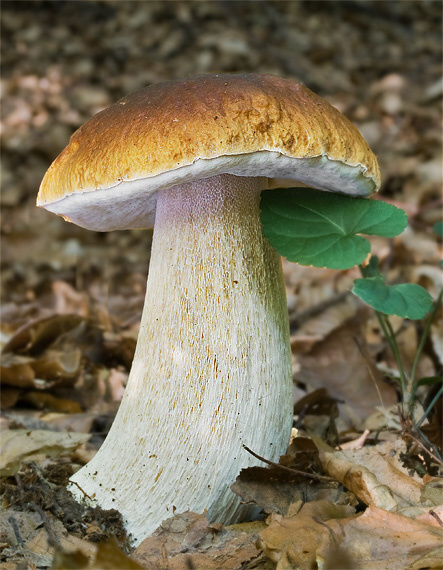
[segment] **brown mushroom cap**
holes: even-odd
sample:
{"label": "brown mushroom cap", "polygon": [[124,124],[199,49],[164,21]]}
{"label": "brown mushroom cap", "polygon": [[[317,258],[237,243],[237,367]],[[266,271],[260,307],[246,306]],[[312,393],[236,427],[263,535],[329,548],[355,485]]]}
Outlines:
{"label": "brown mushroom cap", "polygon": [[120,100],[95,116],[73,134],[68,145],[53,163],[43,179],[36,203],[84,227],[101,231],[140,227],[152,227],[155,213],[156,191],[180,183],[225,173],[243,176],[260,176],[296,180],[321,189],[357,195],[368,195],[379,189],[380,177],[376,158],[355,126],[333,106],[297,82],[270,75],[250,74],[221,74],[199,76],[185,80],[170,81],[145,88]]}

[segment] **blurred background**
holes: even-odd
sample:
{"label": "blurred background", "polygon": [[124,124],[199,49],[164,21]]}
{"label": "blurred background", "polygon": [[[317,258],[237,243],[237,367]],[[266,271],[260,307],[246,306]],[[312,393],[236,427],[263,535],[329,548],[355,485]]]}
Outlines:
{"label": "blurred background", "polygon": [[[393,241],[373,241],[391,279],[419,282],[434,294],[438,285],[438,246],[431,227],[441,217],[442,139],[442,2],[430,0],[230,1],[123,1],[105,0],[75,1],[2,1],[1,8],[2,178],[2,343],[5,347],[3,405],[56,411],[110,413],[121,397],[133,353],[143,299],[149,256],[150,232],[135,231],[100,234],[83,230],[35,207],[35,199],[43,173],[66,144],[73,131],[94,114],[131,91],[156,82],[210,72],[264,72],[294,78],[326,98],[356,124],[380,160],[383,197],[406,208],[411,220],[407,233]],[[294,357],[294,375],[302,392],[327,385],[334,395],[353,401],[343,384],[355,382],[355,408],[360,419],[378,403],[378,395],[362,403],[365,382],[373,385],[360,352],[345,354],[346,336],[361,336],[371,355],[387,368],[392,365],[369,315],[347,295],[354,272],[339,273],[285,265]],[[403,328],[405,358],[416,346],[415,329]],[[432,375],[437,363],[434,348],[422,364],[424,374]],[[392,386],[386,386],[386,404],[397,401]],[[332,333],[342,340],[330,347]],[[329,357],[320,362],[316,350]],[[334,386],[330,375],[335,369],[337,378]]]}

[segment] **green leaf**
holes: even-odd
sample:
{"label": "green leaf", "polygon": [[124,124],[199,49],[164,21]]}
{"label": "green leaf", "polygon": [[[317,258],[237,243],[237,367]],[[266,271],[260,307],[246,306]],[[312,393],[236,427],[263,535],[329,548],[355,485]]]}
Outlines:
{"label": "green leaf", "polygon": [[390,286],[386,285],[382,277],[376,277],[357,279],[355,280],[352,292],[377,311],[390,315],[395,315],[405,318],[416,320],[425,317],[432,305],[433,301],[431,295],[421,286],[414,284],[402,284]]}
{"label": "green leaf", "polygon": [[436,222],[433,227],[434,232],[438,234],[441,237],[443,237],[443,221],[438,221],[440,222]]}
{"label": "green leaf", "polygon": [[417,381],[417,386],[423,385],[427,385],[440,384],[443,382],[443,378],[440,376],[433,376],[429,377],[424,377]]}
{"label": "green leaf", "polygon": [[361,198],[356,198],[309,188],[287,188],[263,191],[261,195],[261,218],[264,234],[274,248],[290,261],[305,265],[335,269],[347,269],[363,262],[370,250],[370,242],[357,234],[361,233],[386,237],[393,237],[401,233],[407,225],[407,215],[401,210],[384,202]]}
{"label": "green leaf", "polygon": [[429,385],[442,384],[443,380],[442,376],[432,376],[430,377],[424,377],[420,379],[416,382],[414,382],[412,389],[412,397],[415,398],[416,393],[419,387],[425,385]]}
{"label": "green leaf", "polygon": [[374,255],[372,255],[369,261],[368,265],[364,266],[366,267],[361,266],[360,268],[362,273],[365,278],[368,277],[375,277],[380,276],[379,267],[379,261],[378,256]]}

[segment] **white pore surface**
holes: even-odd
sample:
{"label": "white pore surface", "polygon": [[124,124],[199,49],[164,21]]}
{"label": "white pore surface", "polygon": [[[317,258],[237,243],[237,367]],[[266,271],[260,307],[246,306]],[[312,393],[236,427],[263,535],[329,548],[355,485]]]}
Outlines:
{"label": "white pore surface", "polygon": [[121,512],[136,545],[154,531],[164,519],[188,510],[200,513],[207,508],[211,521],[229,523],[236,521],[248,510],[230,488],[241,469],[261,463],[243,449],[243,443],[262,456],[276,462],[288,445],[292,421],[292,390],[288,319],[280,258],[263,237],[259,220],[259,194],[268,182],[262,178],[248,179],[225,175],[165,190],[159,197],[145,304],[135,357],[125,395],[109,435],[95,457],[72,478],[79,486],[71,485],[69,490],[79,498],[83,498],[80,488],[104,509],[115,508]]}
{"label": "white pore surface", "polygon": [[225,156],[208,160],[200,159],[189,165],[152,177],[122,182],[110,188],[74,193],[62,199],[44,206],[47,210],[65,217],[82,227],[97,231],[108,231],[118,229],[153,228],[158,191],[182,183],[227,173],[237,176],[279,178],[302,182],[316,188],[358,196],[367,196],[376,190],[373,179],[365,176],[365,168],[361,165],[352,166],[338,161],[330,160],[327,156],[305,159],[288,157],[278,152],[261,151],[249,154]]}

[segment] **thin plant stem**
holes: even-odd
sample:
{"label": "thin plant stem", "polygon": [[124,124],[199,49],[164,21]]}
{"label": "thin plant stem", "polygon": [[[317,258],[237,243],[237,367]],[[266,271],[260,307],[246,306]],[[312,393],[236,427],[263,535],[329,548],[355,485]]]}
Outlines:
{"label": "thin plant stem", "polygon": [[386,315],[375,310],[376,315],[381,327],[383,333],[390,347],[396,361],[399,372],[399,376],[403,397],[403,403],[405,403],[407,392],[407,388],[406,381],[400,356],[397,343],[395,338],[395,334],[392,328]]}
{"label": "thin plant stem", "polygon": [[[436,455],[431,451],[418,439],[411,434],[409,433],[408,433],[404,435],[412,440],[428,453],[432,458],[438,462],[438,463],[443,465],[443,462],[438,453],[435,449],[437,455]],[[421,436],[425,435],[420,431],[419,430],[420,436]],[[425,439],[426,441],[430,441],[426,438]],[[433,445],[431,449],[434,449]]]}
{"label": "thin plant stem", "polygon": [[298,470],[276,463],[265,458],[257,454],[245,445],[243,443],[243,448],[254,457],[267,464],[274,467],[300,475],[311,478],[323,481],[331,482],[335,482],[337,481],[333,478],[325,476],[321,476],[315,473],[311,473]]}
{"label": "thin plant stem", "polygon": [[439,398],[443,393],[443,385],[434,397],[423,415],[420,419],[415,425],[416,428],[419,428],[424,421],[427,417],[430,412]]}
{"label": "thin plant stem", "polygon": [[[398,368],[400,377],[400,381],[403,394],[405,397],[407,388],[406,381],[400,356],[394,332],[387,316],[383,313],[374,309],[376,316],[378,320],[384,336],[390,347],[396,361]],[[360,263],[359,268],[361,274],[365,279],[365,269]]]}
{"label": "thin plant stem", "polygon": [[436,456],[440,463],[443,465],[443,459],[438,451],[437,447],[433,444],[432,443],[423,431],[419,428],[415,428],[415,431],[420,438],[424,444],[428,445],[430,449],[434,450]]}
{"label": "thin plant stem", "polygon": [[384,320],[386,324],[386,327],[389,333],[389,337],[391,340],[391,347],[393,351],[394,355],[399,371],[400,376],[403,380],[403,383],[406,387],[406,382],[403,365],[397,343],[396,336],[387,315],[383,315]]}
{"label": "thin plant stem", "polygon": [[441,289],[439,296],[435,302],[432,310],[427,321],[426,325],[421,337],[419,345],[417,349],[413,364],[411,371],[411,381],[414,382],[416,371],[421,354],[425,343],[430,331],[431,326],[433,321],[442,299],[443,293],[443,289]]}
{"label": "thin plant stem", "polygon": [[[442,289],[429,316],[414,358],[412,369],[410,375],[406,373],[401,358],[395,333],[387,315],[379,311],[374,310],[380,325],[383,334],[390,347],[398,367],[399,377],[402,393],[402,406],[403,414],[407,413],[413,422],[415,394],[416,390],[415,379],[416,370],[432,323],[443,296],[443,289]],[[363,277],[366,277],[365,268],[361,265],[358,266]],[[423,422],[430,408],[421,419],[417,427]]]}

